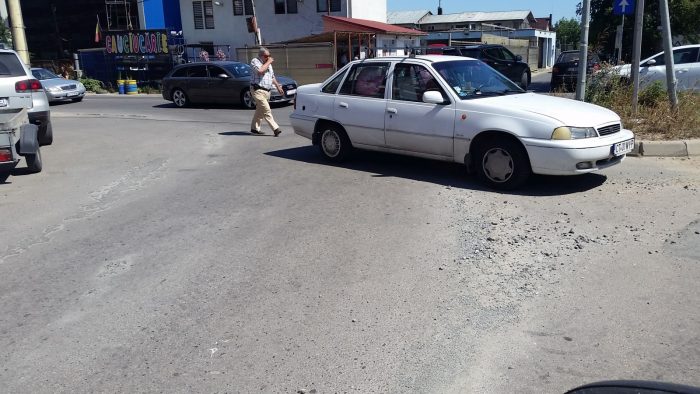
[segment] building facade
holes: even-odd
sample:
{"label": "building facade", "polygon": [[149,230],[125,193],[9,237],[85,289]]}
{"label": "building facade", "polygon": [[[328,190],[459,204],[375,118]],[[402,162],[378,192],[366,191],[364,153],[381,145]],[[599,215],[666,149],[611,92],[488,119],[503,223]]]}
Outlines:
{"label": "building facade", "polygon": [[385,22],[387,15],[386,0],[258,0],[254,2],[250,0],[228,0],[206,1],[180,0],[183,36],[189,46],[199,47],[210,52],[221,49],[228,53],[229,58],[235,58],[235,48],[255,45],[255,35],[248,32],[246,18],[253,16],[253,4],[255,7],[255,13],[263,44],[282,42],[323,32],[324,28],[322,17],[326,15],[365,19]]}

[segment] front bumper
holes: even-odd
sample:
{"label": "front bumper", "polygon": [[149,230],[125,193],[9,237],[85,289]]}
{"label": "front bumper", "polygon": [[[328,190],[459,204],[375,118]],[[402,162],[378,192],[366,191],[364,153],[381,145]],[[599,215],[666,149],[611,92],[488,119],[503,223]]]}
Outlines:
{"label": "front bumper", "polygon": [[[559,141],[555,140],[523,139],[530,161],[533,172],[537,174],[550,175],[574,175],[588,173],[601,170],[620,163],[624,160],[625,155],[617,156],[612,155],[612,148],[614,144],[635,138],[632,131],[623,129],[619,132],[608,136],[577,140]],[[592,168],[578,169],[576,165],[584,162],[590,163]]]}
{"label": "front bumper", "polygon": [[69,100],[84,98],[85,94],[85,90],[81,90],[75,89],[77,90],[72,90],[56,92],[46,91],[46,95],[50,102]]}

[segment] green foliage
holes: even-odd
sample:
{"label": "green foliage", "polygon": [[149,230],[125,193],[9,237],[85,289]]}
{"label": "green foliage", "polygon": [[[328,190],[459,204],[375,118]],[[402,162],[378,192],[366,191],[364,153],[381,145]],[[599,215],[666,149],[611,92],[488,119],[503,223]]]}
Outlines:
{"label": "green foliage", "polygon": [[85,78],[80,78],[80,82],[84,85],[87,91],[97,93],[106,93],[107,91],[104,87],[101,81],[94,79],[93,79],[87,77],[83,77]]}
{"label": "green foliage", "polygon": [[11,48],[12,46],[12,37],[10,28],[8,26],[8,20],[0,17],[0,43],[6,44],[7,46]]}
{"label": "green foliage", "polygon": [[650,107],[657,107],[668,102],[668,94],[664,86],[660,81],[657,81],[652,84],[648,86],[643,90],[639,94],[639,104],[643,106]]}
{"label": "green foliage", "polygon": [[562,18],[554,25],[554,29],[557,34],[557,38],[562,44],[562,46],[569,47],[573,49],[577,49],[580,38],[581,30],[580,22],[573,18],[568,19]]}

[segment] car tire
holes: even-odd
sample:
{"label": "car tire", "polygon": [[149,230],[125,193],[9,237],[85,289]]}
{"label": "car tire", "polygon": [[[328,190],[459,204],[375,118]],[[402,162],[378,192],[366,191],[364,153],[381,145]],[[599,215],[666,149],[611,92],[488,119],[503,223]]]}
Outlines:
{"label": "car tire", "polygon": [[43,166],[40,149],[38,147],[35,154],[28,154],[24,156],[26,161],[28,171],[31,173],[38,173],[42,171]]}
{"label": "car tire", "polygon": [[529,79],[527,71],[523,71],[520,77],[520,84],[519,82],[520,87],[524,90],[527,90],[527,88],[529,84]]}
{"label": "car tire", "polygon": [[177,107],[182,108],[187,107],[190,103],[186,93],[181,89],[177,88],[173,90],[172,95],[173,102]]}
{"label": "car tire", "polygon": [[474,165],[479,179],[488,186],[494,189],[507,190],[512,190],[517,188],[527,181],[531,174],[531,169],[528,157],[524,148],[516,141],[506,137],[492,138],[479,144],[474,160]]}
{"label": "car tire", "polygon": [[328,160],[334,162],[341,162],[348,157],[352,149],[352,145],[345,131],[339,126],[331,124],[326,124],[320,129],[318,143],[319,150],[323,157]]}
{"label": "car tire", "polygon": [[40,127],[38,134],[38,141],[40,146],[51,145],[53,142],[53,137],[52,124],[49,120],[45,125],[45,127]]}
{"label": "car tire", "polygon": [[75,98],[71,100],[74,102],[81,102],[83,99],[83,97],[79,97],[81,98]]}
{"label": "car tire", "polygon": [[256,108],[255,100],[253,99],[251,91],[249,88],[242,90],[240,100],[242,105],[244,108],[252,110]]}

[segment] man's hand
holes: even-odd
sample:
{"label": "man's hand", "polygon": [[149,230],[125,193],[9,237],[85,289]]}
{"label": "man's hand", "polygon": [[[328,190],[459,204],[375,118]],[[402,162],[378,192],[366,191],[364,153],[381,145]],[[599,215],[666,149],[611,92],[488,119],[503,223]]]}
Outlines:
{"label": "man's hand", "polygon": [[270,56],[267,59],[266,64],[268,64],[268,65],[273,63],[274,62],[274,58]]}

